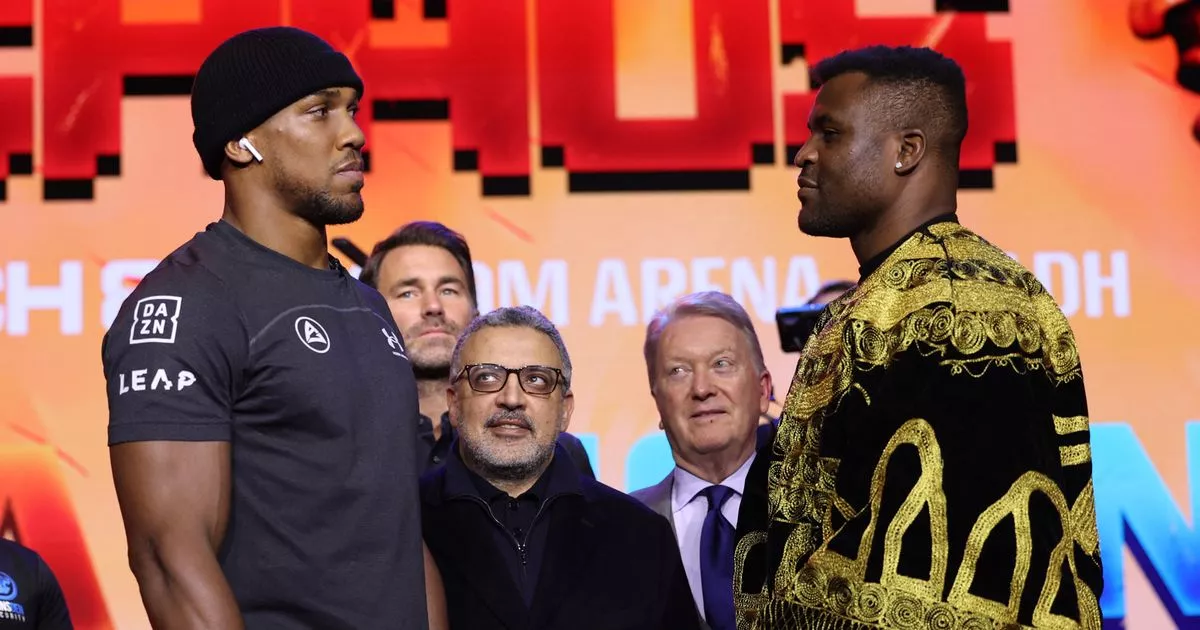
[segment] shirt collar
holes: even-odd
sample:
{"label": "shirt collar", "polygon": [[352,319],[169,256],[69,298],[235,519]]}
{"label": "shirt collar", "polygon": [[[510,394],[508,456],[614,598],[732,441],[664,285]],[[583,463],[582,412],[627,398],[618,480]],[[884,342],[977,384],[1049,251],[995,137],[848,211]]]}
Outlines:
{"label": "shirt collar", "polygon": [[[452,430],[453,428],[449,421],[448,411],[440,415],[439,423],[444,434],[448,427]],[[431,418],[423,414],[419,414],[419,420],[421,424],[432,428],[433,424],[434,424]]]}
{"label": "shirt collar", "polygon": [[[673,469],[672,506],[672,511],[677,512],[693,501],[699,493],[712,484],[700,478],[678,466]],[[743,493],[749,469],[757,454],[752,452],[749,458],[734,472],[718,484],[734,490],[740,497]]]}
{"label": "shirt collar", "polygon": [[[467,473],[478,496],[486,502],[491,503],[498,501],[506,501],[511,498],[508,493],[498,488],[474,472],[467,469]],[[553,460],[533,486],[516,499],[530,499],[539,503],[547,498],[547,487],[552,476],[553,466]]]}
{"label": "shirt collar", "polygon": [[896,251],[899,247],[915,234],[919,232],[926,232],[930,226],[940,223],[947,222],[958,222],[956,213],[952,212],[935,217],[924,223],[880,253],[861,265],[859,269],[860,283],[868,276],[882,265],[890,255]]}

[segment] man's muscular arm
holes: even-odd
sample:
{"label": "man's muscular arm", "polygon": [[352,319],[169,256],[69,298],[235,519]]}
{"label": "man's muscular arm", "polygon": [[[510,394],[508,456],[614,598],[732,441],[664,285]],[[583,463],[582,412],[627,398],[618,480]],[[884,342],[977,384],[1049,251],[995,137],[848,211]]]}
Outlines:
{"label": "man's muscular arm", "polygon": [[130,566],[138,582],[143,602],[153,628],[185,629],[218,628],[238,630],[244,627],[237,604],[216,558],[227,525],[230,501],[230,446],[228,442],[185,442],[149,441],[119,444],[111,448],[113,474],[128,541]]}

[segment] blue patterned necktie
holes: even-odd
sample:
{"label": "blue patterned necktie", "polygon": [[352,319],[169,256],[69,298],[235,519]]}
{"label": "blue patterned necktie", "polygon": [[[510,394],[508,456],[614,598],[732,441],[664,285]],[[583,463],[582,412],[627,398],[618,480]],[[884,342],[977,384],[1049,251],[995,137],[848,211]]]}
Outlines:
{"label": "blue patterned necktie", "polygon": [[735,630],[735,615],[732,584],[735,529],[722,513],[721,509],[735,491],[722,485],[712,485],[699,492],[708,499],[708,512],[702,526],[700,545],[700,561],[705,620],[713,630]]}

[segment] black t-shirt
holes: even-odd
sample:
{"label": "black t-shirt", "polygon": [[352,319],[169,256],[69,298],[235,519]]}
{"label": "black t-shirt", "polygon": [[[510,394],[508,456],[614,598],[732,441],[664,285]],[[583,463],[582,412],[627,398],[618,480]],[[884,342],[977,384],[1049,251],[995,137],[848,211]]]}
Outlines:
{"label": "black t-shirt", "polygon": [[409,361],[384,299],[335,263],[332,270],[313,269],[262,246],[222,220],[207,227],[145,277],[123,305],[104,341],[103,354],[110,413],[109,444],[137,441],[231,441],[232,501],[227,529],[218,558],[249,628],[423,629],[427,626],[416,467],[417,393]]}
{"label": "black t-shirt", "polygon": [[32,550],[0,537],[0,630],[68,630],[73,628],[63,594],[55,576],[40,556]]}

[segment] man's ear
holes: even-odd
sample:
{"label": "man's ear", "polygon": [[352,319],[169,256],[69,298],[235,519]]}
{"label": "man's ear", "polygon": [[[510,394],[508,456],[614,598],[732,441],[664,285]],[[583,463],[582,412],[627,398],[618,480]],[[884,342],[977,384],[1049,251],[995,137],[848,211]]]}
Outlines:
{"label": "man's ear", "polygon": [[[256,160],[256,156],[251,152],[249,148],[243,145],[242,141],[244,136],[226,143],[224,150],[225,157],[235,166],[244,167],[249,165]],[[248,143],[253,146],[253,140]],[[246,136],[245,139],[250,140]]]}
{"label": "man's ear", "polygon": [[760,376],[760,380],[759,384],[760,388],[760,415],[767,413],[769,409],[772,389],[772,379],[769,370],[764,369]]}
{"label": "man's ear", "polygon": [[921,129],[907,129],[902,132],[895,168],[897,175],[905,175],[913,171],[923,159],[927,150],[926,137]]}
{"label": "man's ear", "polygon": [[574,408],[574,396],[573,392],[568,392],[563,395],[563,409],[559,424],[559,432],[566,432],[570,424]]}

